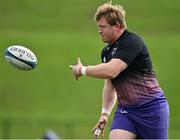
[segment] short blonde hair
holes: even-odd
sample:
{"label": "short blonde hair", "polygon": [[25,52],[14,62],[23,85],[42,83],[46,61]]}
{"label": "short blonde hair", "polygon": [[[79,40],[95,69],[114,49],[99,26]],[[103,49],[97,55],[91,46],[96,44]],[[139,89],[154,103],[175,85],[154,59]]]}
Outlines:
{"label": "short blonde hair", "polygon": [[106,17],[105,18],[109,24],[109,25],[113,26],[114,25],[120,24],[123,28],[126,28],[127,27],[125,19],[125,15],[126,13],[124,9],[121,5],[112,5],[111,2],[108,2],[104,4],[100,6],[99,6],[95,14],[94,18],[96,22],[100,20],[102,17]]}

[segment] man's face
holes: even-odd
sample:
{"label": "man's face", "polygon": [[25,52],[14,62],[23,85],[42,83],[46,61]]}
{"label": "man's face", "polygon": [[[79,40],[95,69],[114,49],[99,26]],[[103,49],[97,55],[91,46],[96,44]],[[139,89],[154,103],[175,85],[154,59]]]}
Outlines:
{"label": "man's face", "polygon": [[114,26],[110,26],[104,17],[103,17],[97,22],[98,30],[98,31],[100,35],[102,40],[106,43],[113,43],[114,39],[114,33],[115,29]]}

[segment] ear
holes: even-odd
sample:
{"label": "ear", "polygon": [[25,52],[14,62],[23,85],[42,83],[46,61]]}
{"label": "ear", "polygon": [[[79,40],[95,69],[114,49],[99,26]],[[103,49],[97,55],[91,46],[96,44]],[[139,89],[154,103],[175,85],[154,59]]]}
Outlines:
{"label": "ear", "polygon": [[117,25],[114,25],[115,30],[118,30],[122,28],[120,24],[115,24]]}

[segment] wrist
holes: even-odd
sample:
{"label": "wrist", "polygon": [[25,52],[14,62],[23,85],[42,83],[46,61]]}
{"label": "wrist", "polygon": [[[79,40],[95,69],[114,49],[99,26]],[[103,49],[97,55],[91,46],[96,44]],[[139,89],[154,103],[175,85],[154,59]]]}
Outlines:
{"label": "wrist", "polygon": [[87,71],[87,67],[86,66],[82,66],[81,69],[81,75],[82,75],[86,76],[87,74],[86,69]]}
{"label": "wrist", "polygon": [[110,112],[111,114],[110,110],[109,110],[106,108],[102,108],[101,114],[107,114],[105,115],[110,116]]}

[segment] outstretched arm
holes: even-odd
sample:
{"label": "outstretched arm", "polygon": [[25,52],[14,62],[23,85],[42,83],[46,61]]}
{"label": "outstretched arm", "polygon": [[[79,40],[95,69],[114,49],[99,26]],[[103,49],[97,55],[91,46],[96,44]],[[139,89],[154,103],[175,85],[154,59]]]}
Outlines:
{"label": "outstretched arm", "polygon": [[127,68],[127,64],[123,61],[119,59],[112,59],[107,63],[103,63],[92,66],[86,66],[88,67],[83,66],[83,64],[81,62],[80,57],[78,57],[77,62],[77,64],[73,66],[74,65],[70,65],[70,68],[72,68],[73,75],[78,79],[78,77],[83,76],[81,75],[86,75],[92,77],[104,79],[112,79],[114,78],[121,72],[125,69]]}

